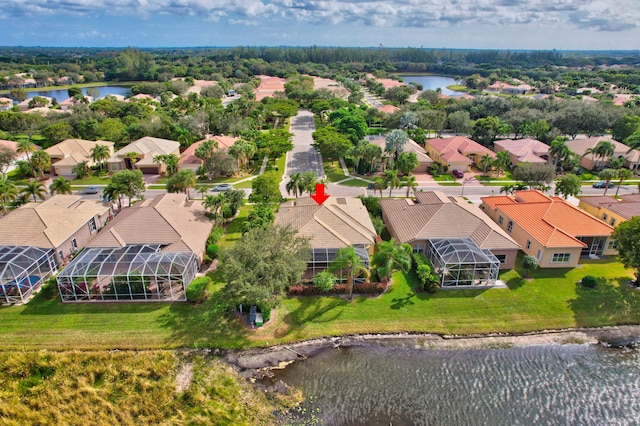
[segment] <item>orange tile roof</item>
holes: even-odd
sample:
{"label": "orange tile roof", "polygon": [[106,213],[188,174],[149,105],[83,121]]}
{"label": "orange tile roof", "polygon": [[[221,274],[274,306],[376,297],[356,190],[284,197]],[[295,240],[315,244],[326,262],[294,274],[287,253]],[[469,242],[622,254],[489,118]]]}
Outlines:
{"label": "orange tile roof", "polygon": [[516,191],[515,196],[515,202],[547,202],[551,200],[551,198],[536,190],[523,190],[521,191]]}

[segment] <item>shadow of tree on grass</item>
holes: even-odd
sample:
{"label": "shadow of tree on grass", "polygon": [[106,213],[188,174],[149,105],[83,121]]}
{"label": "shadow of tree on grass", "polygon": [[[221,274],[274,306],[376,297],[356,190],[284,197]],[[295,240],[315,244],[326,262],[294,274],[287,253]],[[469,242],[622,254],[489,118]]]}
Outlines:
{"label": "shadow of tree on grass", "polygon": [[609,281],[597,276],[598,282],[597,288],[587,288],[576,282],[576,290],[577,298],[568,301],[570,307],[574,313],[576,324],[581,327],[589,327],[607,325],[632,324],[640,323],[640,291],[634,289],[627,285],[628,277],[619,277]]}

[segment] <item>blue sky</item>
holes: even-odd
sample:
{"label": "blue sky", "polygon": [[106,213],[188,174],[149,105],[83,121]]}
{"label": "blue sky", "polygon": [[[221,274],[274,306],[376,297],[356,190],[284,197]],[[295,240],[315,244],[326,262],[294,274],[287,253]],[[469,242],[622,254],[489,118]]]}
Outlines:
{"label": "blue sky", "polygon": [[0,26],[3,30],[1,45],[116,47],[124,46],[145,47],[291,45],[356,46],[421,47],[523,49],[640,49],[640,0],[281,0],[0,0]]}

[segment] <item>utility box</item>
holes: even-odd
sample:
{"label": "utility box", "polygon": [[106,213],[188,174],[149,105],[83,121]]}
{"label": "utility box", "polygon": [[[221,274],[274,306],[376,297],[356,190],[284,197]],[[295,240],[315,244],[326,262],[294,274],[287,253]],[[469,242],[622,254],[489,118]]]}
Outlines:
{"label": "utility box", "polygon": [[261,313],[256,313],[256,317],[255,322],[256,327],[261,327],[263,324],[263,317]]}

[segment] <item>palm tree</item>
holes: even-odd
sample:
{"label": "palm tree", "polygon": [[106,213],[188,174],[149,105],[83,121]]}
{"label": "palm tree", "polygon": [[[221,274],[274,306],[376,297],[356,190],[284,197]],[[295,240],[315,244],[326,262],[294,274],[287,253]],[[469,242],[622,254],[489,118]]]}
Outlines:
{"label": "palm tree", "polygon": [[382,190],[386,189],[385,182],[384,184],[384,179],[380,178],[376,178],[374,182],[373,191],[374,189],[374,197],[376,193],[376,191],[379,191],[380,193],[380,198],[382,198],[383,194]]}
{"label": "palm tree", "polygon": [[110,151],[108,146],[104,145],[95,145],[90,151],[91,158],[94,162],[98,163],[101,171],[103,170],[103,162],[107,160],[110,156]]}
{"label": "palm tree", "polygon": [[0,206],[3,213],[7,213],[7,204],[8,204],[16,200],[18,196],[18,190],[13,181],[9,180],[6,174],[0,174]]}
{"label": "palm tree", "polygon": [[570,150],[566,143],[567,139],[566,137],[556,137],[551,143],[549,153],[551,157],[553,165],[557,168],[559,164],[563,173],[564,172],[563,165],[564,161],[570,154]]}
{"label": "palm tree", "polygon": [[303,182],[302,173],[298,172],[291,175],[289,180],[285,187],[289,195],[292,191],[294,195],[297,198],[299,194],[302,195],[305,189]]}
{"label": "palm tree", "polygon": [[482,171],[483,171],[483,175],[486,176],[488,171],[488,170],[492,168],[494,164],[494,158],[489,154],[484,154],[481,158],[479,162],[479,165]]}
{"label": "palm tree", "polygon": [[368,277],[370,272],[368,270],[363,264],[362,260],[355,250],[354,246],[350,246],[339,249],[336,254],[334,259],[330,262],[329,269],[332,272],[346,270],[347,276],[347,286],[349,294],[349,299],[352,299],[354,277],[358,277],[361,273]]}
{"label": "palm tree", "polygon": [[70,181],[61,176],[61,177],[53,180],[49,188],[50,193],[53,197],[56,193],[61,194],[72,194],[71,183]]}
{"label": "palm tree", "polygon": [[189,199],[189,189],[196,186],[197,179],[195,173],[190,169],[183,169],[174,174],[167,182],[167,192],[183,192],[187,195],[187,199]]}
{"label": "palm tree", "polygon": [[396,244],[393,238],[389,241],[384,241],[378,244],[377,250],[372,259],[372,264],[379,272],[381,278],[389,278],[392,272],[399,269],[405,272],[409,270],[411,266],[411,246]]}
{"label": "palm tree", "polygon": [[204,200],[204,197],[208,192],[211,188],[211,186],[209,185],[199,185],[201,186],[196,186],[196,191],[201,194],[201,199]]}
{"label": "palm tree", "polygon": [[21,139],[18,143],[18,145],[16,149],[16,152],[21,155],[26,154],[28,163],[29,162],[31,162],[30,155],[32,153],[36,151],[37,150],[37,146],[29,139]]}
{"label": "palm tree", "polygon": [[315,186],[317,178],[315,171],[306,171],[301,173],[301,181],[300,185],[302,186],[298,188],[301,195],[305,191],[309,192],[309,194],[315,190]]}
{"label": "palm tree", "polygon": [[411,191],[415,194],[415,190],[418,186],[418,183],[415,176],[413,175],[408,175],[403,178],[403,179],[401,183],[401,186],[407,188],[406,193],[406,197],[408,198]]}
{"label": "palm tree", "polygon": [[222,211],[225,200],[224,194],[219,194],[215,196],[211,195],[207,195],[203,201],[203,205],[210,213],[210,218],[217,224],[222,218]]}
{"label": "palm tree", "polygon": [[603,196],[606,196],[606,194],[608,190],[609,184],[611,180],[617,177],[617,175],[616,170],[608,168],[607,168],[603,170],[598,175],[601,180],[605,181],[604,190],[605,188]]}
{"label": "palm tree", "polygon": [[46,190],[46,186],[42,183],[35,179],[31,179],[26,185],[23,189],[21,193],[22,197],[26,201],[32,196],[34,202],[37,202],[37,198],[44,200],[46,196],[47,191]]}
{"label": "palm tree", "polygon": [[90,169],[87,162],[83,161],[76,164],[72,167],[71,171],[75,174],[77,179],[82,179],[88,176],[90,171]]}
{"label": "palm tree", "polygon": [[[603,167],[605,163],[605,159],[610,157],[614,155],[615,151],[615,146],[610,141],[606,140],[599,141],[593,148],[587,149],[583,155],[583,157],[590,154],[592,155],[592,159],[594,162],[594,169],[599,169]],[[597,161],[597,159],[601,159],[601,162]]]}
{"label": "palm tree", "polygon": [[617,198],[620,187],[622,184],[624,180],[629,179],[633,176],[633,174],[630,169],[622,168],[618,168],[620,169],[616,169],[616,178],[619,179],[615,195]]}
{"label": "palm tree", "polygon": [[130,194],[128,188],[124,185],[112,182],[107,185],[103,191],[102,197],[110,202],[117,201],[118,206],[118,210],[122,210],[122,196]]}
{"label": "palm tree", "polygon": [[493,165],[496,169],[498,173],[498,177],[504,171],[508,169],[511,161],[510,158],[509,153],[505,151],[497,152]]}
{"label": "palm tree", "polygon": [[398,176],[398,171],[396,170],[387,170],[384,175],[384,183],[389,189],[389,197],[391,197],[393,188],[394,189],[400,187],[400,179]]}

